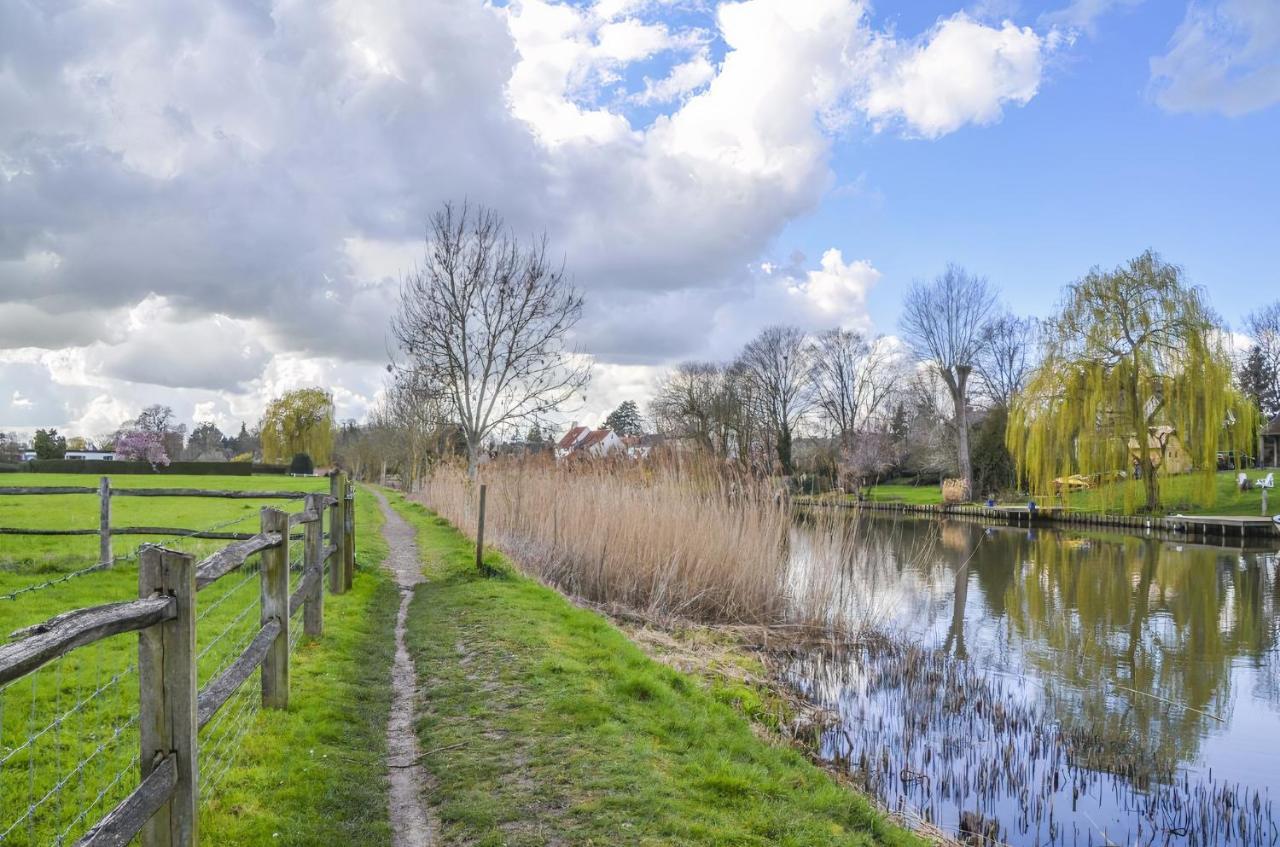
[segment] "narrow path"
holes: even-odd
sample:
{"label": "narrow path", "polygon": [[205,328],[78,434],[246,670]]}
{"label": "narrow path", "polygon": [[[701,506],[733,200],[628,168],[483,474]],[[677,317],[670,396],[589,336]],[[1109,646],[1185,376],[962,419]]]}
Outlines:
{"label": "narrow path", "polygon": [[395,630],[396,648],[392,673],[393,699],[387,727],[388,766],[390,786],[389,809],[393,833],[393,847],[422,847],[435,844],[436,825],[424,799],[427,777],[419,761],[420,750],[414,728],[416,673],[405,639],[407,613],[415,586],[422,582],[421,565],[414,531],[389,505],[382,492],[374,491],[385,519],[383,533],[389,545],[389,554],[384,564],[395,576],[401,595]]}

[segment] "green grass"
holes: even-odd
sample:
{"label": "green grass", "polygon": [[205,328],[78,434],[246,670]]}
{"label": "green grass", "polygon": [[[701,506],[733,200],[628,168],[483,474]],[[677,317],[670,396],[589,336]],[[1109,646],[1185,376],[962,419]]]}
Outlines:
{"label": "green grass", "polygon": [[409,615],[409,645],[418,669],[424,708],[417,725],[426,766],[433,779],[431,799],[443,824],[444,843],[484,845],[852,845],[921,843],[887,822],[866,799],[839,786],[795,749],[772,745],[758,738],[743,713],[741,686],[708,685],[651,660],[601,616],[575,607],[556,592],[518,574],[498,553],[485,556],[492,576],[476,574],[472,544],[444,520],[392,494],[393,506],[416,527],[429,581],[417,590]]}
{"label": "green grass", "polygon": [[[1243,492],[1236,490],[1236,471],[1223,471],[1215,476],[1216,496],[1214,504],[1208,508],[1194,504],[1198,478],[1193,475],[1180,475],[1162,478],[1160,486],[1164,512],[1207,515],[1242,516],[1261,516],[1261,491],[1257,489]],[[1126,494],[1120,486],[1133,487],[1132,500],[1140,504],[1146,499],[1140,482],[1131,480],[1101,489],[1073,492],[1067,496],[1065,505],[1072,509],[1088,512],[1122,513]],[[923,505],[939,505],[942,501],[940,487],[935,485],[915,486],[904,484],[884,484],[867,489],[865,495],[871,501]],[[1269,513],[1280,513],[1280,488],[1269,493]],[[1048,498],[1037,498],[1042,508],[1060,504]],[[1250,479],[1262,478],[1267,471],[1249,471]],[[827,495],[843,500],[853,500],[851,496]]]}
{"label": "green grass", "polygon": [[288,712],[260,712],[242,742],[242,754],[210,800],[201,806],[201,831],[207,842],[219,845],[389,845],[385,735],[391,696],[389,682],[399,593],[381,564],[388,550],[379,530],[383,518],[372,496],[362,490],[357,497],[358,569],[351,593],[325,596],[325,637],[300,646],[291,667],[290,706]]}
{"label": "green grass", "polygon": [[[381,745],[389,699],[388,681],[396,592],[378,566],[385,551],[376,532],[361,531],[358,556],[362,569],[352,593],[326,599],[326,637],[314,644],[298,643],[289,713],[255,714],[258,680],[253,676],[200,735],[202,779],[210,789],[203,813],[212,844],[328,844],[334,832],[350,832],[348,843],[385,843],[385,791]],[[59,835],[72,842],[137,784],[137,690],[137,636],[123,634],[80,648],[0,690],[0,834],[16,824],[3,840],[6,845],[54,843]],[[198,683],[206,683],[243,649],[258,627],[257,558],[198,594]],[[122,561],[113,568],[0,601],[0,635],[71,609],[137,597],[136,561]],[[94,562],[97,540],[89,538],[90,550],[57,550],[20,536],[0,536],[0,594],[55,577]],[[257,510],[268,502],[293,511],[301,501],[228,501],[204,499],[121,498],[117,503],[144,506],[176,526],[204,526],[234,518],[249,531],[258,527]],[[1,523],[30,526],[91,525],[97,514],[96,496],[0,496]],[[130,477],[128,484],[177,487],[323,490],[328,481],[267,477],[164,477]],[[4,475],[3,484],[84,485],[85,476]],[[373,527],[381,516],[365,494],[358,501],[358,526]],[[198,555],[227,541],[188,541],[174,545]],[[261,829],[268,822],[282,826],[280,837]],[[143,539],[128,537],[130,548]]]}

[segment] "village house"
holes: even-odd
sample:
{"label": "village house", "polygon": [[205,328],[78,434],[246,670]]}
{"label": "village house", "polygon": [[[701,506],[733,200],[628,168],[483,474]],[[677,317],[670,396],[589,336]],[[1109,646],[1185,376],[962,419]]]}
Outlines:
{"label": "village house", "polygon": [[609,428],[603,427],[595,430],[575,425],[569,431],[557,444],[556,455],[559,460],[572,455],[595,458],[602,458],[616,453],[625,451],[626,447],[622,439]]}
{"label": "village house", "polygon": [[[1189,472],[1193,469],[1193,464],[1190,456],[1185,449],[1173,427],[1166,425],[1149,427],[1147,441],[1151,465],[1166,474],[1177,474]],[[1130,463],[1136,465],[1140,457],[1137,437],[1131,435],[1128,444]]]}
{"label": "village house", "polygon": [[1259,467],[1280,467],[1280,415],[1278,415],[1265,426],[1259,436],[1259,450],[1257,463]]}

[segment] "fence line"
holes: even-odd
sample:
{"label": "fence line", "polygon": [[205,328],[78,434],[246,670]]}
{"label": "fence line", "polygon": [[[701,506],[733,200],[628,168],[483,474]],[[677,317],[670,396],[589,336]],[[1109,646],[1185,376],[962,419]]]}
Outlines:
{"label": "fence line", "polygon": [[[77,847],[125,844],[141,833],[143,847],[194,847],[199,841],[196,811],[200,796],[208,794],[227,770],[260,700],[261,708],[287,708],[290,657],[301,637],[317,638],[323,635],[323,598],[326,581],[332,594],[349,590],[354,576],[354,486],[340,473],[331,479],[331,495],[296,492],[305,499],[304,511],[292,515],[267,506],[260,510],[260,531],[198,561],[190,554],[147,544],[139,554],[139,599],[72,610],[14,634],[15,641],[0,646],[0,732],[4,727],[4,694],[22,676],[32,678],[31,724],[26,740],[0,758],[0,767],[13,760],[30,771],[27,806],[15,820],[0,825],[0,843],[22,826],[33,840],[36,814],[55,800],[60,813],[62,790],[78,779],[82,788],[86,772],[108,748],[137,733],[138,751],[123,768],[111,772],[105,762],[93,766],[109,779],[94,798],[71,810],[72,818],[56,837],[61,845],[137,766],[141,778],[136,788],[98,819],[76,843]],[[122,693],[125,679],[137,673],[139,701],[136,713],[112,723],[92,750],[65,773],[36,774],[34,745],[52,732],[61,762],[61,728],[73,717],[84,723],[91,707],[110,692]],[[224,640],[249,621],[254,603],[249,604],[197,651],[197,626],[257,576],[259,619],[239,641]],[[99,645],[98,680],[91,692],[62,707],[61,678],[63,658],[95,642]],[[137,632],[139,660],[102,682],[101,644],[110,636]],[[34,725],[38,693],[35,672],[53,662],[56,666],[54,720],[41,728]],[[248,563],[256,553],[258,564],[205,608],[198,608],[197,594]],[[235,650],[203,685],[198,684],[200,660],[224,642]],[[124,490],[55,488],[56,493],[102,493],[104,504]],[[225,496],[228,492],[194,492],[190,489],[166,489],[170,496]],[[301,527],[302,543],[296,557],[290,551],[293,527]],[[0,488],[0,494],[52,493],[46,490]],[[290,496],[295,492],[253,492],[254,499]],[[244,683],[258,675],[259,699]],[[104,525],[109,522],[109,504],[101,509]],[[198,767],[202,747],[209,766]],[[291,624],[301,614],[301,627]]]}

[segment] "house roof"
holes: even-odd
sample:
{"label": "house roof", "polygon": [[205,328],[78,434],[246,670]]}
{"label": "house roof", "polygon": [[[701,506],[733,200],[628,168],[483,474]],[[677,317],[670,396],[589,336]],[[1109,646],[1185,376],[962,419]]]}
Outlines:
{"label": "house roof", "polygon": [[587,431],[587,427],[581,426],[577,426],[570,429],[566,435],[558,442],[557,446],[559,449],[566,450],[572,449],[576,443],[580,440]]}
{"label": "house roof", "polygon": [[602,442],[611,434],[611,430],[607,428],[602,428],[593,431],[583,439],[579,445],[579,449],[587,449]]}
{"label": "house roof", "polygon": [[1263,431],[1263,435],[1280,435],[1280,414],[1273,418]]}

